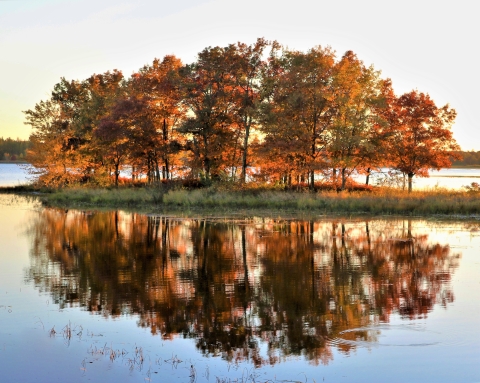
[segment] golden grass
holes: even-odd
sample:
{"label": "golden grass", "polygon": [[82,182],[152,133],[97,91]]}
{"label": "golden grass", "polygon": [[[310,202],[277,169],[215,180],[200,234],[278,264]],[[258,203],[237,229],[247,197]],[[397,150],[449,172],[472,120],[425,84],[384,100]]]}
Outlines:
{"label": "golden grass", "polygon": [[429,215],[473,215],[480,214],[480,193],[437,189],[408,192],[390,188],[379,188],[372,192],[319,192],[315,193],[287,191],[263,188],[237,189],[232,190],[222,187],[213,187],[193,190],[179,189],[170,190],[160,187],[95,189],[85,188],[75,188],[61,189],[42,196],[43,201],[50,205],[69,207],[81,206],[114,208],[123,207],[137,208],[153,210],[166,208],[179,210],[204,209],[213,211],[232,212],[241,209],[256,210],[256,209],[319,214],[339,213],[356,214]]}

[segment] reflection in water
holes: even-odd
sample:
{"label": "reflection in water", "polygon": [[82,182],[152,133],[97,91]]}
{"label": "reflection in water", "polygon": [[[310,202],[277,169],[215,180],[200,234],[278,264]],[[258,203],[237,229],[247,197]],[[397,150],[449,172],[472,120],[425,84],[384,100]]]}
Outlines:
{"label": "reflection in water", "polygon": [[177,334],[195,340],[198,349],[205,354],[220,355],[228,361],[250,360],[257,366],[276,363],[291,355],[302,355],[314,364],[327,363],[332,359],[332,347],[349,354],[360,343],[377,341],[381,323],[388,323],[390,315],[396,312],[405,318],[425,317],[435,304],[445,306],[454,300],[450,285],[451,273],[457,267],[459,254],[452,254],[449,247],[432,242],[411,220],[333,221],[306,221],[262,219],[247,221],[177,219],[119,212],[87,212],[46,209],[39,212],[31,227],[32,259],[27,278],[40,289],[48,292],[61,307],[76,306],[106,316],[139,315],[139,325],[164,338],[172,338]]}

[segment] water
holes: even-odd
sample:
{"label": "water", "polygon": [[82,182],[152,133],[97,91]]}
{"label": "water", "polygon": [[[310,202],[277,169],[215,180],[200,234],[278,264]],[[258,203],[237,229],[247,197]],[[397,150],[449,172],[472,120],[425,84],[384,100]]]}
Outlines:
{"label": "water", "polygon": [[103,212],[44,208],[34,200],[0,194],[0,360],[3,381],[50,382],[78,381],[127,382],[215,382],[219,381],[292,382],[431,382],[480,381],[480,339],[478,290],[480,286],[480,221],[443,222],[414,219],[318,219],[310,221],[257,218],[241,220],[166,217],[117,211]]}
{"label": "water", "polygon": [[[430,178],[420,178],[414,177],[414,189],[434,188],[439,187],[460,190],[465,186],[469,186],[474,182],[480,183],[480,169],[476,168],[471,169],[463,168],[453,168],[451,169],[442,169],[439,171],[430,171]],[[0,163],[0,186],[13,186],[28,183],[31,177],[28,173],[28,168],[24,165]],[[372,176],[371,184],[375,184],[375,178],[383,179],[383,176],[377,174]],[[362,184],[365,180],[365,176],[356,176],[355,179]],[[128,177],[130,176],[128,172],[125,172],[121,175]]]}
{"label": "water", "polygon": [[30,177],[28,170],[28,165],[24,164],[20,164],[0,163],[0,187],[5,186],[15,186],[23,184],[29,183]]}
{"label": "water", "polygon": [[[413,186],[414,190],[425,189],[444,188],[458,190],[462,190],[465,186],[469,186],[473,183],[480,183],[480,169],[476,168],[452,168],[448,169],[442,169],[438,171],[433,170],[429,172],[429,178],[413,177]],[[375,184],[375,179],[383,180],[385,178],[380,174],[373,174],[371,184]],[[360,182],[365,182],[365,176],[358,176],[354,178]]]}

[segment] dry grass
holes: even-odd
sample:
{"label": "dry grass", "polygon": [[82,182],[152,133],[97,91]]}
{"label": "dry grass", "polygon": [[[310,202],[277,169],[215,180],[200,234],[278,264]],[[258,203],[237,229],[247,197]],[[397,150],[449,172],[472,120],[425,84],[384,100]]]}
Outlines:
{"label": "dry grass", "polygon": [[194,190],[165,188],[161,187],[139,188],[99,189],[79,188],[62,189],[42,196],[43,201],[49,205],[65,207],[76,207],[137,208],[141,210],[156,210],[163,209],[187,211],[196,210],[203,210],[226,213],[233,213],[239,210],[259,210],[281,212],[324,214],[340,213],[344,214],[399,215],[480,215],[480,191],[454,191],[439,189],[407,192],[392,188],[377,188],[369,192],[343,192],[325,191],[312,193],[307,191],[298,192],[261,188],[232,189],[216,186]]}

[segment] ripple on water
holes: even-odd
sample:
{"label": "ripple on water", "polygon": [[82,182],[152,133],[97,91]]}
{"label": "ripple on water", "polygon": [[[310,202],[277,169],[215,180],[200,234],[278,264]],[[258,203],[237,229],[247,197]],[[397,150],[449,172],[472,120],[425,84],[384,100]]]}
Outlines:
{"label": "ripple on water", "polygon": [[384,347],[420,347],[433,346],[445,344],[444,337],[442,333],[426,329],[426,326],[417,324],[399,325],[383,324],[355,328],[341,331],[337,337],[327,339],[328,343],[334,346],[347,346],[361,348]]}

